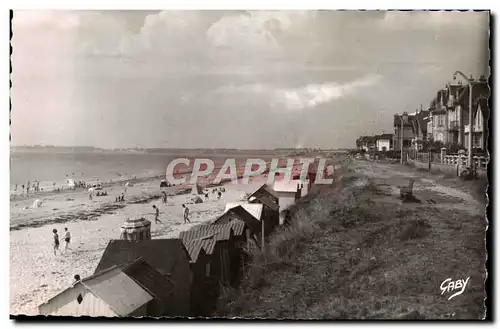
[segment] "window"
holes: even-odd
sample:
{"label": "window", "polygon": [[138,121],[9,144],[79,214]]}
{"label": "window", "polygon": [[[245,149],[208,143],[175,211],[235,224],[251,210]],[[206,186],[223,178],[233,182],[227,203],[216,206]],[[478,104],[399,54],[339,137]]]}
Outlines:
{"label": "window", "polygon": [[444,126],[444,117],[443,115],[439,115],[438,117],[437,115],[437,126],[440,127]]}
{"label": "window", "polygon": [[482,148],[482,134],[473,134],[473,148]]}
{"label": "window", "polygon": [[483,123],[483,117],[480,109],[478,109],[475,115],[474,126],[477,127],[482,127]]}
{"label": "window", "polygon": [[206,265],[206,276],[210,276],[210,263],[209,261]]}
{"label": "window", "polygon": [[438,133],[436,136],[436,141],[444,142],[444,138],[443,133]]}

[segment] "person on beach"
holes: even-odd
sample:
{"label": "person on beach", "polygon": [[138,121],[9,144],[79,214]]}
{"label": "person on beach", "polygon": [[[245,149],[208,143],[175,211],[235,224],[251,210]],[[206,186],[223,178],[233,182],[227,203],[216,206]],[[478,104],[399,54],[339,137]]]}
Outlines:
{"label": "person on beach", "polygon": [[53,243],[54,255],[56,255],[56,252],[59,251],[59,237],[57,233],[57,229],[53,229],[53,237],[54,241]]}
{"label": "person on beach", "polygon": [[89,200],[91,200],[92,202],[93,192],[89,192]]}
{"label": "person on beach", "polygon": [[207,193],[205,193],[205,199],[208,200],[209,200],[209,194]]}
{"label": "person on beach", "polygon": [[162,191],[162,196],[163,194],[162,201],[165,205],[167,202],[167,195],[165,191]]}
{"label": "person on beach", "polygon": [[217,196],[218,194],[217,200],[220,200],[222,194],[219,190],[217,193]]}
{"label": "person on beach", "polygon": [[71,238],[71,236],[70,232],[69,232],[67,227],[65,227],[65,232],[64,236],[65,246],[64,252],[66,253],[68,251]]}
{"label": "person on beach", "polygon": [[191,223],[189,219],[189,211],[188,207],[184,204],[182,204],[183,209],[184,207],[183,215],[184,219],[184,223],[188,223],[187,222]]}
{"label": "person on beach", "polygon": [[155,208],[155,223],[162,223],[159,219],[159,210],[157,206],[156,208],[156,205],[151,206],[153,207],[154,210]]}

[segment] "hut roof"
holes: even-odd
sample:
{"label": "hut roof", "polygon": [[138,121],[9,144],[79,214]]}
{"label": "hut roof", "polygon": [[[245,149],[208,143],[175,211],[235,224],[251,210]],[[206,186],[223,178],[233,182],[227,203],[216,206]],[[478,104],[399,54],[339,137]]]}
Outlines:
{"label": "hut roof", "polygon": [[260,220],[262,215],[263,205],[261,204],[250,203],[246,201],[247,202],[230,202],[226,204],[225,211],[223,212],[226,212],[231,209],[236,207],[239,206],[243,207],[244,209],[257,219]]}
{"label": "hut roof", "polygon": [[274,191],[279,192],[288,192],[293,193],[297,192],[298,188],[298,181],[292,181],[288,182],[284,181],[278,181],[280,182],[275,182],[273,186]]}
{"label": "hut roof", "polygon": [[160,273],[150,265],[141,257],[127,265],[122,267],[122,271],[143,287],[152,295],[157,299],[164,301],[168,300],[174,288],[173,282],[167,277]]}
{"label": "hut roof", "polygon": [[[270,188],[265,184],[264,184],[251,194],[248,199],[251,203],[254,203],[256,199],[257,200],[261,202],[261,203],[274,210],[278,210],[279,208],[278,202],[278,198]],[[251,199],[255,198],[255,200]]]}
{"label": "hut roof", "polygon": [[262,184],[258,189],[253,192],[250,196],[253,196],[261,193],[262,192],[268,194],[272,197],[277,200],[278,198],[278,197],[274,192],[267,184]]}
{"label": "hut roof", "polygon": [[82,285],[100,299],[104,301],[118,316],[126,316],[133,312],[154,298],[148,292],[116,266],[113,266],[109,268],[94,274],[79,281],[55,296],[40,306],[47,304],[54,299],[81,284]]}
{"label": "hut roof", "polygon": [[204,238],[188,240],[183,240],[185,247],[190,255],[192,262],[196,262],[203,251],[206,254],[212,254],[215,248],[216,240],[212,234],[211,236]]}
{"label": "hut roof", "polygon": [[210,237],[215,239],[215,241],[226,241],[230,239],[232,233],[232,229],[231,225],[227,224],[222,224],[220,225],[201,225],[194,227],[191,230],[180,232],[179,237],[181,239],[184,241],[191,240],[206,238]]}
{"label": "hut roof", "polygon": [[120,266],[128,264],[141,257],[150,265],[163,275],[171,274],[175,264],[189,261],[189,255],[186,250],[180,239],[155,239],[151,240],[132,241],[120,240],[111,240],[108,244],[100,260],[95,272],[97,272],[115,265]]}
{"label": "hut roof", "polygon": [[223,219],[229,217],[230,222],[236,219],[241,221],[249,227],[255,235],[261,231],[261,225],[260,221],[253,216],[241,206],[238,206],[230,209],[218,218],[213,224],[217,224]]}

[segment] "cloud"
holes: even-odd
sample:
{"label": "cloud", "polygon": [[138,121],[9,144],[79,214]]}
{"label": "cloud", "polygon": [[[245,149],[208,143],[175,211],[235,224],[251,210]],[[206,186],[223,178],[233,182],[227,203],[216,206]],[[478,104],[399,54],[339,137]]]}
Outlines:
{"label": "cloud", "polygon": [[488,12],[475,12],[469,11],[465,12],[455,11],[451,12],[447,11],[433,11],[429,12],[423,11],[412,11],[406,12],[390,11],[385,13],[383,19],[379,20],[379,26],[385,29],[398,30],[410,29],[417,30],[429,30],[447,28],[455,29],[468,28],[482,25],[487,26],[488,18]]}
{"label": "cloud", "polygon": [[352,95],[364,88],[375,85],[381,80],[381,76],[374,75],[372,76],[368,76],[362,79],[353,81],[345,84],[332,83],[316,84],[309,84],[301,88],[278,90],[275,95],[275,101],[282,104],[289,110],[300,110],[313,108],[332,101],[338,99]]}
{"label": "cloud", "polygon": [[17,10],[14,12],[12,24],[15,29],[32,29],[39,28],[41,25],[48,26],[59,29],[73,29],[79,27],[81,22],[78,12],[64,11],[36,10]]}
{"label": "cloud", "polygon": [[370,75],[363,78],[346,83],[341,83],[331,82],[320,84],[308,84],[302,87],[296,88],[288,88],[276,87],[271,85],[261,84],[233,85],[226,85],[215,89],[212,93],[216,95],[226,94],[227,95],[233,95],[237,94],[242,97],[250,95],[258,95],[268,97],[275,108],[283,108],[288,110],[297,111],[314,108],[322,104],[325,104],[338,99],[354,95],[362,89],[377,85],[382,78],[380,75]]}

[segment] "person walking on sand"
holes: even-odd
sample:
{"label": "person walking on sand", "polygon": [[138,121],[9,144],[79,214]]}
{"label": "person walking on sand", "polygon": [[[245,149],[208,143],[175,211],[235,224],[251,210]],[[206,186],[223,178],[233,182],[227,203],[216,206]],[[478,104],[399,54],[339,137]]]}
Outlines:
{"label": "person walking on sand", "polygon": [[68,251],[71,238],[71,236],[70,232],[69,232],[67,227],[65,227],[65,232],[64,236],[65,246],[64,252],[66,253]]}
{"label": "person walking on sand", "polygon": [[156,208],[156,205],[151,206],[153,207],[154,210],[155,208],[155,223],[162,223],[159,219],[159,210],[157,206]]}
{"label": "person walking on sand", "polygon": [[59,237],[57,233],[57,229],[53,229],[53,239],[54,239],[53,243],[54,255],[56,255],[56,252],[59,251]]}
{"label": "person walking on sand", "polygon": [[183,209],[184,207],[183,215],[184,219],[184,223],[188,223],[187,222],[191,223],[191,221],[189,219],[189,208],[184,204],[182,204]]}

